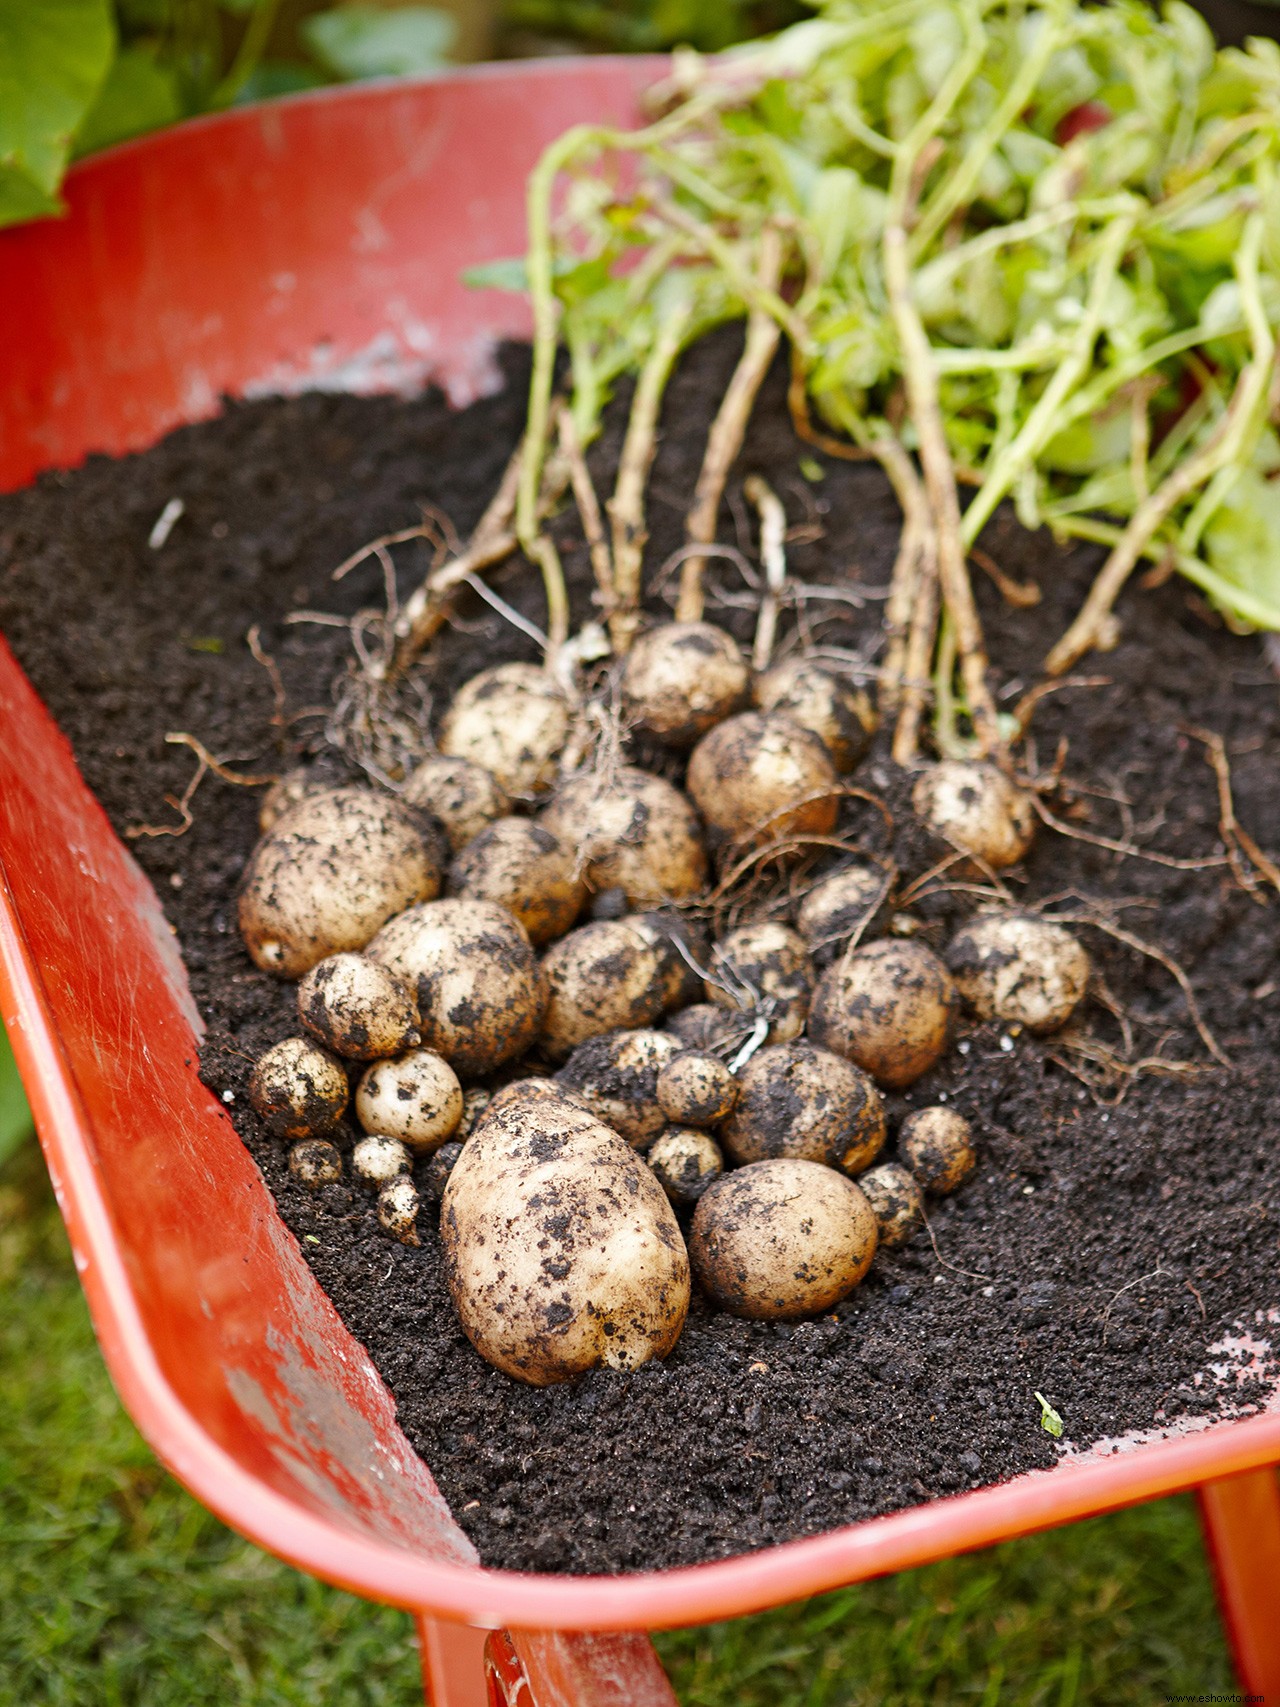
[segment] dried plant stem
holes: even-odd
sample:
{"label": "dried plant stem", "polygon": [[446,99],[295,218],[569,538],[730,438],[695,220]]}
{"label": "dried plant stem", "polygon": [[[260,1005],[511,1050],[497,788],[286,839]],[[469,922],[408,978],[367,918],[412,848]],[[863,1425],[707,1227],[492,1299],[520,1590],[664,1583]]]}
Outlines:
{"label": "dried plant stem", "polygon": [[910,766],[917,757],[921,722],[930,687],[930,667],[937,631],[939,608],[939,588],[936,538],[931,520],[920,539],[914,601],[901,681],[899,711],[892,744],[892,756],[899,765]]}
{"label": "dried plant stem", "polygon": [[760,518],[760,555],[766,574],[753,646],[752,664],[757,673],[766,670],[771,660],[776,634],[778,615],[787,572],[785,551],[786,517],[784,506],[763,477],[752,474],[744,484],[745,497],[757,508]]}
{"label": "dried plant stem", "polygon": [[[709,544],[714,540],[719,508],[728,473],[740,449],[754,402],[778,346],[781,330],[775,318],[759,306],[753,306],[748,316],[745,347],[711,427],[693,502],[686,518],[686,537],[690,543]],[[692,554],[683,564],[675,620],[689,622],[701,620],[704,609],[703,577],[705,558]],[[773,226],[766,226],[761,235],[756,277],[760,289],[775,293],[780,281],[783,256],[782,236]]]}
{"label": "dried plant stem", "polygon": [[560,449],[568,467],[571,486],[588,547],[602,610],[606,616],[611,612],[614,598],[613,565],[596,491],[586,464],[571,409],[562,403],[558,413],[558,432]]}
{"label": "dried plant stem", "polygon": [[1207,748],[1206,757],[1215,774],[1219,803],[1219,826],[1233,874],[1242,889],[1261,904],[1264,898],[1258,893],[1261,886],[1256,872],[1280,894],[1280,868],[1259,846],[1252,836],[1239,823],[1235,813],[1229,761],[1222,736],[1210,730],[1188,725],[1184,731]]}
{"label": "dried plant stem", "polygon": [[879,701],[882,714],[897,708],[901,695],[912,619],[920,581],[922,553],[931,526],[926,496],[912,461],[896,437],[875,440],[870,447],[891,482],[903,514],[903,525],[884,615],[886,651],[879,682]]}

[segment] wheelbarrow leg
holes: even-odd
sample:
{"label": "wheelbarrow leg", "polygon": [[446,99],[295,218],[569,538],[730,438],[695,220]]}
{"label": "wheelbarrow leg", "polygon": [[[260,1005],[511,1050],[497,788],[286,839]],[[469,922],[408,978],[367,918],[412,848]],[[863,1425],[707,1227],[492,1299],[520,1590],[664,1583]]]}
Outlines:
{"label": "wheelbarrow leg", "polygon": [[539,1631],[499,1631],[490,1636],[485,1651],[490,1707],[679,1707],[649,1637],[636,1632],[587,1634]]}
{"label": "wheelbarrow leg", "polygon": [[1233,1654],[1240,1687],[1247,1694],[1280,1702],[1280,1487],[1275,1470],[1267,1468],[1204,1484],[1198,1490],[1201,1518],[1216,1580],[1219,1601]]}
{"label": "wheelbarrow leg", "polygon": [[428,1707],[486,1707],[489,1697],[486,1689],[484,1656],[487,1632],[421,1615],[417,1621],[426,1703]]}

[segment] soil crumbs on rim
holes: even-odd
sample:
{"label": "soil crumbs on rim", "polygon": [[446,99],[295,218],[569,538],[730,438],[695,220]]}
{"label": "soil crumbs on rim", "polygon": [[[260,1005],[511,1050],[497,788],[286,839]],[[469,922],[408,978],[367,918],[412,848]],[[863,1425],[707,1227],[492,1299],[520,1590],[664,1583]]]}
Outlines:
{"label": "soil crumbs on rim", "polygon": [[[235,887],[255,838],[257,794],[205,779],[188,834],[131,842],[178,932],[206,1030],[201,1074],[231,1111],[315,1273],[395,1394],[400,1422],[489,1566],[609,1573],[691,1563],[758,1548],[1053,1464],[1061,1449],[1041,1427],[1037,1390],[1056,1408],[1077,1448],[1135,1430],[1248,1414],[1265,1401],[1276,1365],[1249,1359],[1248,1330],[1263,1340],[1280,1270],[1280,896],[1258,905],[1221,865],[1182,871],[1041,830],[1017,892],[1030,903],[1057,895],[1156,944],[1183,964],[1232,1069],[1212,1067],[1170,974],[1099,930],[1081,930],[1108,992],[1133,1029],[1133,1056],[1196,1063],[1193,1076],[1147,1072],[1098,1097],[1073,1072],[1098,1070],[1055,1040],[970,1028],[890,1114],[944,1099],[974,1122],[980,1165],[958,1194],[932,1206],[932,1232],[878,1258],[862,1287],[828,1317],[791,1326],[747,1323],[694,1306],[680,1345],[665,1363],[540,1391],[488,1368],[464,1339],[444,1290],[432,1213],[424,1206],[421,1249],[394,1244],[378,1228],[372,1198],[347,1179],[312,1195],[288,1176],[285,1145],[266,1136],[247,1106],[247,1074],[264,1046],[297,1030],[294,990],[255,971],[236,934]],[[296,709],[321,708],[284,729],[290,744],[315,735],[348,644],[342,630],[281,622],[301,605],[348,612],[381,596],[376,562],[333,587],[329,571],[365,540],[418,521],[420,499],[439,504],[464,536],[482,511],[522,427],[527,355],[505,351],[506,390],[455,415],[436,393],[411,402],[322,395],[239,404],[135,457],[97,458],[0,501],[0,627],[59,722],[115,827],[174,821],[162,800],[189,781],[193,755],[163,744],[165,731],[188,730],[220,757],[245,755],[248,769],[283,769],[270,680],[244,643],[257,622]],[[1077,830],[1191,860],[1222,853],[1215,779],[1192,725],[1224,737],[1239,819],[1265,848],[1280,849],[1280,691],[1256,639],[1233,636],[1177,578],[1122,600],[1120,643],[1038,707],[1033,735],[1042,768],[1068,743],[1054,814]],[[806,598],[803,613],[818,643],[871,653],[897,539],[898,511],[878,470],[817,456],[793,437],[780,367],[764,390],[726,504],[728,534],[751,547],[741,476],[761,471],[784,499],[793,527],[789,567],[800,583],[842,587],[841,601]],[[1061,550],[1000,514],[981,542],[1008,576],[1039,582],[1041,603],[1014,609],[977,576],[1001,703],[1010,706],[1075,609],[1099,559],[1093,548]],[[674,376],[650,496],[649,575],[677,547],[714,400],[722,395],[741,336],[730,330],[703,341]],[[436,645],[430,681],[436,715],[460,681],[501,658],[533,656],[525,639],[469,594]],[[894,809],[891,838],[867,806],[848,802],[848,824],[912,880],[937,859],[910,822],[907,782],[880,745],[853,777]],[[914,906],[925,940],[941,947],[975,900],[952,889]],[[590,567],[571,511],[556,524],[580,620],[589,607]],[[493,577],[503,596],[540,621],[538,578],[519,559]],[[623,393],[590,460],[607,492],[625,418]],[[1121,1052],[1121,1024],[1094,999],[1085,1018],[1093,1039]],[[148,548],[151,526],[174,496],[185,508],[163,547]],[[402,594],[428,567],[426,546],[399,552]],[[749,636],[752,612],[713,604],[708,617]],[[735,570],[713,560],[711,584],[736,599]],[[1210,1349],[1241,1331],[1235,1355]]]}

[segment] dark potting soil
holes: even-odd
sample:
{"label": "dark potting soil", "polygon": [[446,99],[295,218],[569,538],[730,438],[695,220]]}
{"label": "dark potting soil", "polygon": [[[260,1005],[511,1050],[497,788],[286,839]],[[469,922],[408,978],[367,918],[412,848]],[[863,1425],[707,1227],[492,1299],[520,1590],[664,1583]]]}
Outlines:
{"label": "dark potting soil", "polygon": [[[1216,1341],[1258,1325],[1280,1300],[1280,932],[1280,896],[1246,893],[1222,859],[1218,786],[1195,727],[1223,737],[1238,817],[1263,847],[1280,851],[1280,693],[1257,639],[1235,636],[1176,578],[1122,599],[1120,642],[1037,707],[1029,763],[1059,776],[1044,802],[1072,830],[1160,854],[1161,864],[1043,829],[1012,890],[1113,924],[1179,962],[1230,1068],[1212,1063],[1170,970],[1100,929],[1081,925],[1099,976],[1074,1042],[965,1026],[940,1067],[890,1104],[894,1114],[944,1098],[975,1123],[979,1169],[931,1212],[932,1233],[878,1259],[857,1293],[824,1319],[775,1327],[713,1314],[698,1300],[674,1355],[635,1374],[596,1373],[570,1386],[535,1391],[488,1368],[461,1335],[443,1286],[432,1214],[425,1210],[419,1250],[389,1241],[363,1192],[344,1182],[312,1195],[290,1180],[283,1145],[263,1135],[244,1094],[254,1056],[295,1027],[294,992],[255,971],[236,936],[234,889],[256,834],[256,793],[205,779],[185,835],[132,840],[179,934],[206,1030],[201,1072],[231,1111],[313,1269],[395,1393],[401,1421],[488,1564],[545,1570],[622,1571],[710,1559],[817,1531],[1053,1463],[1061,1449],[1041,1426],[1037,1389],[1059,1411],[1072,1444],[1254,1408],[1276,1370],[1237,1356],[1226,1384],[1208,1374]],[[145,455],[89,462],[0,501],[0,626],[74,745],[81,767],[118,828],[179,821],[163,797],[183,793],[194,759],[163,736],[183,729],[248,770],[280,770],[305,743],[316,748],[346,633],[280,620],[304,605],[348,613],[381,593],[376,563],[332,586],[330,569],[371,536],[414,523],[429,499],[466,534],[492,491],[522,423],[525,353],[506,352],[507,390],[455,415],[435,393],[411,402],[320,395],[229,405],[220,419],[177,431]],[[740,479],[762,471],[787,504],[792,575],[843,595],[804,601],[811,641],[871,659],[898,531],[897,509],[876,469],[817,456],[793,438],[778,371],[763,396],[722,517],[722,538],[753,547]],[[1006,575],[1041,588],[1039,604],[1007,604],[985,574],[977,585],[1003,704],[1012,704],[1075,609],[1099,559],[1093,549],[1060,550],[1000,515],[982,543]],[[705,341],[674,377],[650,494],[649,578],[678,544],[710,412],[736,357],[732,331]],[[423,678],[438,708],[461,679],[500,658],[534,655],[518,632],[470,594],[436,644]],[[894,812],[892,835],[865,801],[846,806],[850,832],[898,861],[904,888],[936,861],[906,811],[907,782],[879,747],[854,778]],[[976,899],[952,888],[911,905],[925,939],[941,947]],[[572,511],[556,525],[581,615],[592,581]],[[753,624],[733,565],[716,562],[712,580],[734,602],[711,612],[745,638]],[[537,580],[519,560],[491,576],[503,596],[537,619]],[[254,623],[284,680],[291,722],[274,724],[273,684],[244,641]],[[621,436],[617,409],[591,460],[602,490]],[[173,497],[186,507],[165,545],[148,548],[151,526]],[[402,594],[428,567],[425,546],[397,553]]]}

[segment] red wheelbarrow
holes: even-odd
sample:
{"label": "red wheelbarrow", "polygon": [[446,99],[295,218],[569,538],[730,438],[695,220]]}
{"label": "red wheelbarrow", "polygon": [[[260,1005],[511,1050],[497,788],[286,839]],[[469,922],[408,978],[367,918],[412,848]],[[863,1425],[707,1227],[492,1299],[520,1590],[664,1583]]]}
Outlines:
{"label": "red wheelbarrow", "polygon": [[[199,1026],[174,940],[155,896],[82,781],[65,740],[0,643],[0,1010],[14,1044],[105,1357],[124,1403],[167,1468],[226,1522],[295,1566],[418,1617],[428,1699],[457,1707],[490,1699],[540,1707],[671,1703],[671,1693],[644,1630],[730,1617],[1182,1489],[1198,1488],[1243,1688],[1280,1701],[1280,1438],[1280,1410],[1080,1461],[817,1537],[706,1566],[607,1579],[487,1571],[396,1423],[391,1397],[311,1274],[252,1161],[194,1067]],[[104,154],[71,175],[67,218],[0,233],[6,311],[0,320],[0,487],[98,451],[124,452],[215,409],[218,397],[307,387],[412,388],[430,374],[462,401],[488,383],[494,338],[527,330],[519,300],[463,286],[463,267],[523,248],[523,179],[544,143],[579,119],[629,121],[655,61],[598,59],[483,68],[434,81],[334,91],[202,120]]]}

